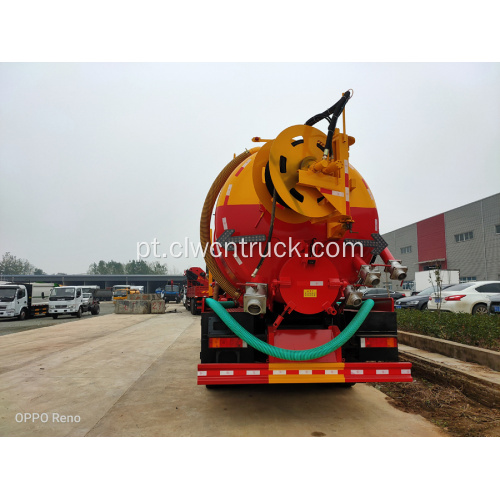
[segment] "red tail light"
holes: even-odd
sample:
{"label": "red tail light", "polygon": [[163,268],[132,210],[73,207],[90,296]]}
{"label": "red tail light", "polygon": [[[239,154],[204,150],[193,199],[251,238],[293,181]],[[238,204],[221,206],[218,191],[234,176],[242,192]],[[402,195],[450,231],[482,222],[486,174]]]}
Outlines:
{"label": "red tail light", "polygon": [[467,295],[453,295],[451,296],[445,297],[445,301],[459,301],[464,297]]}
{"label": "red tail light", "polygon": [[209,348],[238,348],[247,347],[247,344],[238,338],[209,338]]}
{"label": "red tail light", "polygon": [[397,342],[397,338],[391,337],[393,338],[363,338],[363,336],[360,340],[360,344],[362,348],[367,347],[365,348],[372,347],[372,348],[379,347],[397,347],[398,343]]}

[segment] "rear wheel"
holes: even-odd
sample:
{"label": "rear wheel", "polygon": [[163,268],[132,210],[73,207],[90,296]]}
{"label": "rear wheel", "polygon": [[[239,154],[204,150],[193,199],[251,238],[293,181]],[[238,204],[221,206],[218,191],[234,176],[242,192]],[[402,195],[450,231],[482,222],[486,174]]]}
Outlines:
{"label": "rear wheel", "polygon": [[477,304],[473,307],[472,312],[472,314],[479,314],[483,315],[484,314],[488,314],[488,310],[486,305],[484,304]]}
{"label": "rear wheel", "polygon": [[97,305],[91,309],[91,314],[94,315],[98,315],[100,311],[100,307],[101,306]]}
{"label": "rear wheel", "polygon": [[428,307],[427,303],[425,303],[421,306],[420,310],[422,310],[422,311],[427,309]]}

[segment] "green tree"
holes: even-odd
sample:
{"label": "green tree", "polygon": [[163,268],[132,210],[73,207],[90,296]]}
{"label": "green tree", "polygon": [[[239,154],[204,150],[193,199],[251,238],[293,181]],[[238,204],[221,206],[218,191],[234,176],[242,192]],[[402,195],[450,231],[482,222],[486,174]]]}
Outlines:
{"label": "green tree", "polygon": [[168,274],[168,269],[167,265],[163,265],[158,261],[153,262],[155,263],[151,263],[150,262],[149,267],[151,271],[151,274],[158,275],[164,275]]}
{"label": "green tree", "polygon": [[152,263],[148,263],[143,260],[133,260],[125,264],[118,262],[112,260],[108,262],[102,260],[97,263],[91,264],[88,269],[88,273],[93,275],[100,274],[112,274],[116,275],[125,274],[164,275],[168,273],[168,266],[160,263],[161,262],[156,261]]}
{"label": "green tree", "polygon": [[142,260],[138,260],[138,261],[133,260],[128,262],[125,266],[125,270],[126,274],[152,274],[150,268],[146,262]]}
{"label": "green tree", "polygon": [[125,274],[124,266],[122,263],[111,260],[107,264],[107,274],[114,274],[118,275],[121,274]]}
{"label": "green tree", "polygon": [[29,274],[33,274],[35,270],[40,271],[39,275],[44,272],[40,269],[36,268],[27,260],[18,258],[10,253],[11,252],[6,252],[2,257],[0,264],[0,274],[6,275],[7,274],[17,275]]}

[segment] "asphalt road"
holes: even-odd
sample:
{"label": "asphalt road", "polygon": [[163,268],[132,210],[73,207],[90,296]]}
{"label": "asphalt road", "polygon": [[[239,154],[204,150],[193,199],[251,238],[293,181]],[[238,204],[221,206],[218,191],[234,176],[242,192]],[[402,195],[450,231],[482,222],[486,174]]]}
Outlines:
{"label": "asphalt road", "polygon": [[[371,386],[360,384],[347,388],[326,384],[291,384],[232,386],[211,390],[196,384],[200,345],[200,317],[191,315],[181,306],[170,304],[166,315],[105,315],[70,321],[45,328],[0,337],[0,436],[180,436],[211,437],[257,436],[269,437],[400,436],[443,436],[441,430],[420,416],[403,412],[393,407],[384,394]],[[24,415],[46,415],[46,422],[26,420]]]}
{"label": "asphalt road", "polygon": [[[63,323],[83,321],[92,317],[91,313],[84,313],[80,319],[67,315],[62,315],[54,320],[50,316],[30,318],[20,322],[18,319],[6,319],[4,318],[0,319],[0,336],[7,335],[14,333],[51,326]],[[114,312],[114,304],[110,301],[100,302],[100,315],[106,315]]]}

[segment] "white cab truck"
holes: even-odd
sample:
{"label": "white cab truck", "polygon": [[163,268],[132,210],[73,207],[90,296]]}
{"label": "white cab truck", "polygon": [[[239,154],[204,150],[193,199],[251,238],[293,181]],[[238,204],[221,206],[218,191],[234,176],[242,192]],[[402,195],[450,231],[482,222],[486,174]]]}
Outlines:
{"label": "white cab truck", "polygon": [[20,283],[0,282],[0,318],[16,318],[23,320],[29,317],[42,316],[47,315],[49,307],[49,298],[51,291],[55,285],[52,283]]}
{"label": "white cab truck", "polygon": [[[99,301],[94,295],[92,287],[78,286],[60,286],[52,290],[49,300],[49,313],[55,320],[60,315],[71,315],[80,318],[84,312],[89,312],[93,315],[99,314],[100,310]],[[83,296],[88,293],[92,294],[91,298]]]}
{"label": "white cab truck", "polygon": [[[414,291],[419,292],[431,286],[436,286],[436,277],[435,270],[430,270],[426,271],[415,272]],[[442,281],[442,285],[459,284],[459,270],[440,270],[439,274]]]}

